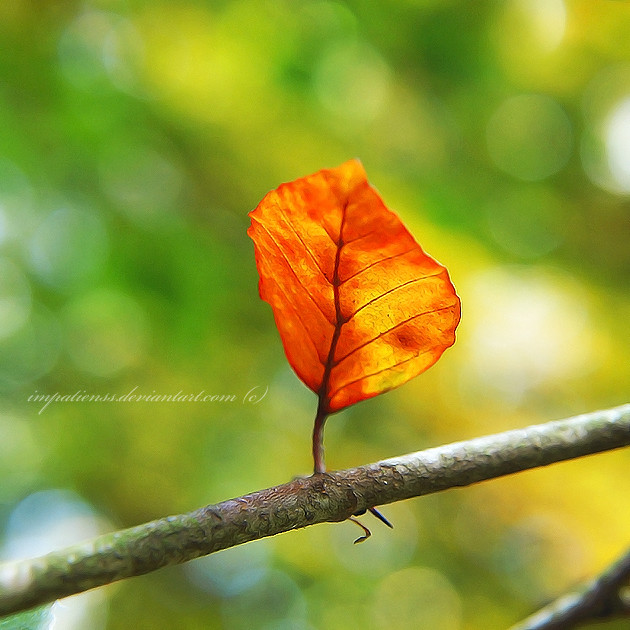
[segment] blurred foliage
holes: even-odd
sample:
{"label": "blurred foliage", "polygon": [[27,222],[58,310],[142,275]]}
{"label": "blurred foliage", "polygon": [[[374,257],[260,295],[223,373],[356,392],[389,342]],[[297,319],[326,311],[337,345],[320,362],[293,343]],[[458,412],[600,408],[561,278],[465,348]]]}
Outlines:
{"label": "blurred foliage", "polygon": [[[432,370],[400,389],[331,418],[326,437],[328,465],[337,469],[444,443],[628,402],[630,355],[630,3],[585,0],[513,0],[467,4],[432,0],[161,1],[101,0],[45,2],[14,0],[0,3],[0,538],[5,558],[33,555],[107,530],[130,525],[282,482],[310,471],[310,435],[316,400],[288,369],[269,309],[259,298],[247,214],[268,190],[284,182],[357,156],[390,206],[399,212],[426,250],[448,266],[464,307],[457,343]],[[262,541],[56,604],[29,624],[39,628],[203,628],[293,630],[397,627],[460,630],[505,627],[614,559],[628,544],[630,482],[627,452],[619,451],[384,508],[397,529],[390,533],[373,521],[373,539],[353,547],[353,524],[322,526]],[[34,402],[36,395],[175,393],[235,395],[236,402],[51,402]],[[269,393],[257,404],[241,402],[254,387]]]}

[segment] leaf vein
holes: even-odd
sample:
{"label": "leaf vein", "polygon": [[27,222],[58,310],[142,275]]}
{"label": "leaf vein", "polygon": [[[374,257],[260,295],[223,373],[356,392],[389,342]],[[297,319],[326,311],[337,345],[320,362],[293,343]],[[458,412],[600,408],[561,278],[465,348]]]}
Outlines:
{"label": "leaf vein", "polygon": [[373,230],[372,230],[368,232],[360,235],[355,238],[345,242],[346,246],[348,244],[352,244],[375,233],[377,231]]}
{"label": "leaf vein", "polygon": [[[324,271],[320,266],[319,262],[306,242],[302,237],[297,231],[281,207],[277,206],[278,209],[293,232],[297,238],[303,246],[305,250],[310,257],[317,268],[324,278],[329,284],[331,283]],[[330,239],[330,235],[324,230],[324,231]]]}
{"label": "leaf vein", "polygon": [[[271,241],[275,246],[280,254],[287,263],[290,270],[300,286],[308,296],[325,318],[331,325],[335,326],[335,321],[330,319],[323,309],[304,284],[302,280],[295,271],[292,266],[290,261],[280,246],[272,233],[267,228],[264,224],[258,222],[268,235]],[[285,293],[285,295],[289,296]]]}
{"label": "leaf vein", "polygon": [[330,398],[328,394],[328,389],[330,382],[330,375],[334,365],[334,356],[337,344],[345,322],[341,310],[339,290],[340,285],[339,276],[339,267],[343,248],[345,244],[343,238],[343,232],[347,214],[347,203],[342,208],[342,213],[334,264],[333,281],[334,302],[336,319],[335,326],[328,354],[324,368],[324,373],[320,390],[318,394],[321,406],[329,404]]}
{"label": "leaf vein", "polygon": [[373,373],[368,374],[361,377],[345,383],[337,388],[329,397],[331,400],[339,392],[345,388],[359,382],[400,366],[419,357],[420,356],[429,352],[429,350],[427,349],[412,356],[408,358],[398,362],[390,366],[385,367]]}
{"label": "leaf vein", "polygon": [[440,268],[437,272],[424,275],[402,283],[382,293],[361,306],[348,316],[346,321],[350,321],[354,317],[362,310],[376,302],[391,293],[411,284],[423,281],[428,278],[437,276],[444,272],[444,268]]}
{"label": "leaf vein", "polygon": [[446,306],[417,313],[386,330],[380,333],[371,339],[359,345],[348,352],[342,357],[334,362],[334,366],[336,367],[350,356],[359,350],[387,334],[400,327],[419,317],[451,309],[453,308],[454,304],[451,304]]}
{"label": "leaf vein", "polygon": [[285,295],[287,303],[291,308],[294,312],[297,318],[300,322],[302,326],[306,333],[306,336],[311,343],[314,349],[319,362],[322,366],[324,363],[320,357],[318,347],[309,329],[302,318],[299,310],[289,299],[289,297],[285,289],[278,283],[277,286],[281,292]]}
{"label": "leaf vein", "polygon": [[346,283],[353,278],[359,275],[370,268],[383,262],[397,258],[403,256],[416,250],[417,248],[413,247],[405,251],[394,254],[390,256],[379,259],[369,264],[365,267],[358,271],[357,271],[339,283],[342,285]]}

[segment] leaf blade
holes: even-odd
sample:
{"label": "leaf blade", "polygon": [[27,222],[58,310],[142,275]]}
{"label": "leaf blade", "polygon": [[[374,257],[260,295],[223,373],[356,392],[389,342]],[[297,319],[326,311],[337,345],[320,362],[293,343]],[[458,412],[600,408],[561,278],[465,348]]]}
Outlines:
{"label": "leaf blade", "polygon": [[400,385],[429,368],[455,340],[455,332],[460,316],[460,303],[446,269],[425,253],[396,215],[387,208],[378,194],[369,184],[361,163],[352,160],[335,169],[327,169],[283,185],[267,194],[250,216],[252,220],[248,233],[254,242],[261,298],[271,305],[288,360],[302,381],[319,396],[322,411],[331,413]]}

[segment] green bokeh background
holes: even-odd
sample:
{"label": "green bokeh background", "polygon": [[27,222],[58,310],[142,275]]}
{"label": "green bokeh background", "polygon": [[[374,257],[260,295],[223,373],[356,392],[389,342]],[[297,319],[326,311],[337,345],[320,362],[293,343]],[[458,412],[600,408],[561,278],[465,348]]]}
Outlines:
{"label": "green bokeh background", "polygon": [[[310,472],[310,435],[316,400],[288,368],[269,307],[260,300],[247,214],[276,185],[358,156],[389,206],[398,212],[427,251],[448,266],[464,307],[457,342],[430,371],[394,392],[360,404],[330,419],[326,436],[328,466],[340,469],[428,447],[628,402],[630,370],[630,3],[592,0],[514,0],[471,4],[428,0],[155,2],[112,0],[65,2],[0,2],[0,548],[4,558],[33,555],[95,535],[280,483]],[[348,627],[453,630],[504,628],[612,561],[629,544],[629,453],[618,451],[383,508],[396,527],[393,533],[372,521],[373,539],[353,547],[358,530],[350,523],[320,526],[258,542],[64,601],[24,622],[31,628],[336,630]],[[235,403],[55,402],[43,409],[34,396],[76,393],[121,395],[135,393],[235,395]],[[241,402],[251,389],[266,396],[256,404]]]}

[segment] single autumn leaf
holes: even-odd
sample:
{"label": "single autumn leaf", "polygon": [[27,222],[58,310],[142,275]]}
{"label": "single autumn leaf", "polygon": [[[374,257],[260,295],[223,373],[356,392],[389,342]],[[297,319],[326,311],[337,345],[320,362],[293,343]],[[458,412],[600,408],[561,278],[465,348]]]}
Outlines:
{"label": "single autumn leaf", "polygon": [[334,169],[327,169],[282,185],[267,194],[250,216],[252,225],[247,232],[254,242],[261,298],[271,305],[287,358],[300,379],[318,395],[319,454],[314,440],[315,470],[323,469],[321,433],[326,416],[355,403],[399,386],[430,367],[455,340],[455,331],[460,318],[460,303],[446,269],[423,251],[396,215],[386,207],[378,194],[369,184],[360,161],[351,160]]}

